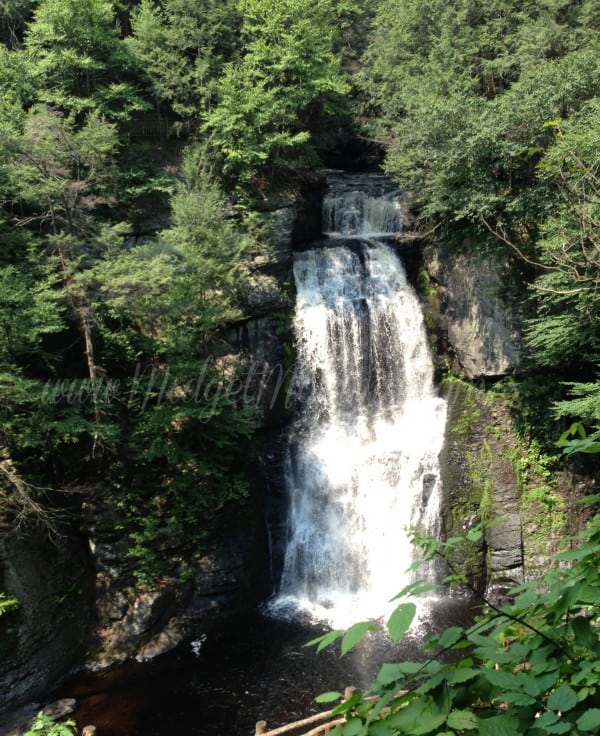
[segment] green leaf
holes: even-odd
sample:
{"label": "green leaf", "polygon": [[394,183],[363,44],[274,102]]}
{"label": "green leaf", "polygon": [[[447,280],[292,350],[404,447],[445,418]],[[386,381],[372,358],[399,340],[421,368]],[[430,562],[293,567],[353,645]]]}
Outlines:
{"label": "green leaf", "polygon": [[482,530],[478,529],[473,529],[468,532],[466,536],[467,540],[471,541],[472,542],[476,542],[480,540],[483,536],[483,534]]}
{"label": "green leaf", "polygon": [[368,621],[364,622],[359,622],[351,626],[343,637],[341,644],[341,654],[344,655],[360,642],[368,632],[377,630],[376,628],[371,622]]}
{"label": "green leaf", "polygon": [[353,718],[344,725],[342,729],[343,736],[356,736],[364,730],[364,725],[361,719],[357,718]]}
{"label": "green leaf", "polygon": [[559,721],[559,716],[553,711],[545,711],[536,721],[536,727],[545,728],[554,724]]}
{"label": "green leaf", "polygon": [[440,636],[437,642],[438,645],[445,648],[449,648],[458,642],[462,637],[464,633],[464,629],[461,627],[448,627]]}
{"label": "green leaf", "polygon": [[305,647],[317,645],[317,652],[321,651],[328,646],[329,646],[339,638],[344,632],[340,630],[333,630],[311,640],[304,645]]}
{"label": "green leaf", "polygon": [[502,690],[511,691],[516,691],[520,690],[518,679],[514,674],[500,670],[486,669],[482,671],[484,676],[493,686]]}
{"label": "green leaf", "polygon": [[414,674],[423,669],[423,664],[414,662],[403,662],[401,663],[384,663],[379,672],[377,678],[377,682],[384,686],[388,685],[403,679],[408,674]]}
{"label": "green leaf", "polygon": [[338,700],[343,697],[342,693],[335,691],[329,691],[324,693],[323,693],[314,698],[314,702],[321,703],[329,703],[334,702]]}
{"label": "green leaf", "polygon": [[573,724],[567,721],[559,720],[558,722],[545,728],[547,733],[556,734],[563,734],[568,733],[572,731]]}
{"label": "green leaf", "polygon": [[398,733],[392,726],[387,719],[382,719],[377,721],[370,725],[369,736],[394,736]]}
{"label": "green leaf", "polygon": [[390,637],[395,643],[402,638],[409,628],[416,614],[416,605],[413,603],[405,603],[398,606],[394,611],[390,617],[387,624]]}
{"label": "green leaf", "polygon": [[435,590],[439,590],[442,586],[430,583],[425,583],[422,581],[417,581],[406,586],[396,595],[391,599],[392,601],[409,596],[415,596]]}
{"label": "green leaf", "polygon": [[596,732],[600,727],[600,708],[593,708],[586,711],[577,719],[576,724],[579,730],[586,732]]}
{"label": "green leaf", "polygon": [[447,676],[447,681],[451,684],[458,684],[466,682],[473,679],[479,675],[480,671],[469,668],[457,668],[449,672]]}
{"label": "green leaf", "polygon": [[589,620],[581,616],[576,616],[572,618],[570,623],[577,643],[581,646],[591,648],[597,642],[597,636],[596,632],[592,627]]}
{"label": "green leaf", "polygon": [[478,720],[479,736],[515,736],[519,731],[519,725],[517,719],[513,716],[507,714],[484,719],[480,718]]}
{"label": "green leaf", "polygon": [[449,727],[459,731],[464,730],[472,730],[478,728],[478,721],[476,717],[472,712],[465,710],[454,710],[448,715],[447,724]]}
{"label": "green leaf", "polygon": [[417,725],[413,726],[410,732],[413,736],[421,736],[430,733],[438,728],[446,721],[446,717],[445,713],[433,713],[426,710],[421,716]]}
{"label": "green leaf", "polygon": [[563,685],[556,689],[550,696],[547,702],[547,706],[553,710],[563,712],[567,712],[576,706],[577,702],[577,696],[574,690],[567,685]]}
{"label": "green leaf", "polygon": [[510,691],[501,695],[502,698],[507,702],[517,706],[524,706],[531,705],[537,702],[535,698],[523,692]]}

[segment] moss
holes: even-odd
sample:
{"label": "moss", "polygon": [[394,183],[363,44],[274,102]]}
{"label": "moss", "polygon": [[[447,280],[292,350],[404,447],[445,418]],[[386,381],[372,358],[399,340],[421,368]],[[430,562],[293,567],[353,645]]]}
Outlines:
{"label": "moss", "polygon": [[[490,446],[482,440],[483,425],[482,414],[483,396],[477,388],[462,380],[449,376],[443,383],[444,392],[449,406],[445,457],[442,462],[446,500],[444,521],[447,538],[461,536],[488,516],[492,483],[489,467]],[[483,586],[485,578],[485,550],[483,544],[466,544],[457,546],[454,563],[476,586]]]}
{"label": "moss", "polygon": [[447,376],[442,383],[443,392],[446,396],[451,410],[449,426],[449,432],[450,440],[463,443],[481,418],[481,409],[479,403],[478,390],[466,381],[453,376]]}

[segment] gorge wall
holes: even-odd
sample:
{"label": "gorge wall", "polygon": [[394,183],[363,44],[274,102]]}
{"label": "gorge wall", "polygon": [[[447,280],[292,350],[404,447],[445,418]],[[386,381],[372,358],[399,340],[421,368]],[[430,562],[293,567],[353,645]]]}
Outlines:
{"label": "gorge wall", "polygon": [[[134,573],[135,561],[128,553],[132,544],[124,532],[119,510],[106,498],[101,481],[80,497],[79,523],[81,531],[66,527],[50,542],[42,529],[3,535],[0,539],[0,589],[19,599],[20,607],[0,618],[0,693],[0,712],[27,699],[42,698],[52,684],[71,667],[84,661],[94,669],[132,658],[144,661],[171,649],[187,637],[201,636],[219,619],[254,606],[269,593],[268,558],[263,464],[270,464],[269,453],[277,433],[286,417],[284,378],[290,359],[286,327],[293,302],[289,289],[294,241],[303,237],[311,226],[310,199],[282,197],[264,203],[265,247],[247,257],[248,289],[245,293],[244,315],[215,346],[214,359],[246,365],[242,400],[251,403],[260,413],[263,430],[260,442],[266,448],[258,466],[251,472],[251,495],[244,501],[222,511],[218,527],[210,530],[212,541],[200,559],[185,558],[185,542],[158,528],[154,545],[164,567],[160,580],[150,589],[137,585]],[[155,215],[140,236],[146,242],[169,223],[166,215]]]}
{"label": "gorge wall", "polygon": [[[282,195],[264,202],[265,246],[248,257],[249,288],[245,295],[245,314],[214,350],[219,360],[247,365],[245,399],[254,403],[261,417],[259,462],[252,472],[252,495],[238,507],[227,510],[212,537],[216,540],[200,559],[184,559],[180,540],[158,533],[156,544],[166,567],[160,583],[150,591],[136,587],[127,539],[120,534],[115,511],[103,502],[101,493],[88,495],[83,505],[83,533],[63,537],[51,554],[40,540],[15,542],[10,536],[0,542],[1,587],[22,598],[23,608],[1,621],[14,645],[2,657],[3,708],[29,697],[41,697],[51,683],[75,662],[85,658],[92,667],[105,666],[128,658],[151,659],[193,636],[200,636],[222,617],[251,608],[271,592],[270,559],[281,559],[286,500],[281,477],[282,431],[291,416],[286,389],[294,359],[289,323],[294,299],[291,272],[294,249],[321,234],[319,199],[323,181],[318,178],[308,196]],[[487,530],[483,545],[463,559],[474,584],[500,600],[511,585],[541,572],[571,524],[573,500],[585,490],[587,481],[562,471],[549,474],[515,427],[511,402],[504,393],[490,390],[500,378],[516,374],[522,349],[521,331],[524,299],[511,263],[491,253],[468,257],[443,245],[418,246],[408,238],[398,244],[419,287],[434,350],[438,378],[449,407],[446,446],[443,454],[445,506],[442,523],[447,536],[460,534],[483,519],[502,517],[502,523]]]}
{"label": "gorge wall", "polygon": [[580,523],[577,500],[593,489],[593,481],[562,467],[557,459],[552,460],[534,439],[517,428],[523,413],[517,387],[526,374],[521,359],[525,351],[523,333],[527,311],[526,295],[517,262],[497,251],[458,251],[445,244],[429,244],[422,250],[422,293],[441,379],[441,391],[448,401],[448,420],[443,461],[446,502],[444,520],[446,537],[459,536],[480,521],[492,521],[478,549],[472,547],[458,563],[469,571],[473,585],[501,604],[507,591],[517,583],[537,578],[547,570],[551,556],[563,549],[565,536],[576,531]]}

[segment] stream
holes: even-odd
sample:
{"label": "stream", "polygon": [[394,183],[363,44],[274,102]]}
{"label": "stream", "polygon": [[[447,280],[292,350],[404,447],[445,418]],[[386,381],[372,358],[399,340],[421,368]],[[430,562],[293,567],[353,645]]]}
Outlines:
{"label": "stream", "polygon": [[322,633],[326,628],[314,624],[282,619],[257,611],[212,632],[198,648],[189,643],[149,663],[130,662],[95,673],[83,673],[68,680],[52,694],[53,699],[69,697],[77,699],[77,707],[73,715],[80,728],[90,723],[97,727],[97,736],[207,736],[213,734],[232,736],[253,736],[256,722],[265,719],[269,729],[304,718],[329,707],[314,703],[314,698],[323,691],[342,690],[349,684],[366,690],[383,662],[401,658],[422,659],[421,643],[424,636],[450,625],[463,625],[471,619],[466,601],[445,599],[430,608],[426,625],[394,646],[382,634],[372,634],[342,659],[334,645],[317,654],[314,647],[305,647],[306,642]]}

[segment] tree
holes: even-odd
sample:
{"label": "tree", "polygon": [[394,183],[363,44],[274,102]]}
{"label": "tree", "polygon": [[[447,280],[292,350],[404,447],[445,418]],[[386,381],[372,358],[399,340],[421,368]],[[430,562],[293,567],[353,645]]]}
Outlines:
{"label": "tree", "polygon": [[275,3],[258,0],[240,0],[238,5],[244,20],[242,31],[244,54],[239,61],[228,62],[219,83],[218,105],[206,115],[202,130],[208,134],[211,145],[222,157],[225,175],[249,185],[259,175],[278,170],[284,171],[315,162],[315,147],[310,143],[312,127],[321,116],[334,121],[343,95],[348,92],[349,87],[340,70],[340,61],[335,52],[339,32],[335,3],[331,0],[316,4],[300,0],[279,0]]}
{"label": "tree", "polygon": [[241,22],[234,0],[223,2],[211,0],[200,5],[189,0],[169,0],[159,3],[148,0],[143,0],[132,15],[133,36],[127,40],[134,54],[139,58],[151,85],[158,109],[161,103],[169,103],[175,113],[187,121],[197,121],[202,111],[206,111],[214,99],[216,85],[224,63],[236,53],[238,45],[237,33]]}
{"label": "tree", "polygon": [[23,29],[32,12],[34,0],[5,0],[0,7],[0,43],[4,43],[7,47],[12,49],[20,47],[22,42]]}
{"label": "tree", "polygon": [[[155,539],[158,532],[178,536],[197,552],[206,542],[206,531],[227,503],[244,498],[248,490],[242,461],[255,427],[253,408],[245,403],[239,374],[243,367],[237,361],[219,360],[219,336],[229,322],[240,317],[238,298],[243,286],[239,261],[249,241],[224,214],[224,198],[205,167],[197,149],[191,148],[185,156],[180,187],[173,197],[173,224],[153,245],[136,247],[98,265],[96,273],[101,285],[96,314],[106,318],[99,326],[109,350],[115,323],[120,326],[112,338],[121,352],[137,360],[134,372],[121,382],[122,422],[128,429],[121,439],[120,456],[125,464],[123,473],[131,473],[131,467],[153,479],[154,493],[148,498],[148,489],[132,487],[127,504],[127,526],[132,542],[131,555],[137,560],[137,578],[146,585],[152,584],[162,568],[155,550]],[[147,514],[140,518],[136,493],[142,493]]]}
{"label": "tree", "polygon": [[114,5],[111,0],[40,0],[26,32],[25,47],[32,60],[39,79],[40,101],[76,117],[95,110],[110,120],[127,121],[135,111],[146,109],[147,105],[139,96],[135,87],[136,71],[133,60],[120,38],[115,16]]}
{"label": "tree", "polygon": [[[386,149],[385,168],[408,192],[419,227],[465,250],[493,248],[519,260],[524,281],[531,283],[527,335],[529,355],[521,368],[532,371],[543,369],[548,383],[579,382],[582,386],[563,387],[564,398],[556,406],[556,416],[568,417],[568,390],[573,390],[575,416],[595,416],[596,389],[589,390],[598,371],[598,330],[596,297],[597,201],[597,109],[599,92],[598,33],[600,18],[597,3],[556,0],[540,3],[476,3],[466,0],[393,3],[383,0],[378,9],[359,82],[367,102],[365,123],[372,136]],[[591,398],[584,413],[583,392]]]}
{"label": "tree", "polygon": [[[101,226],[93,217],[94,211],[110,195],[111,181],[114,175],[111,158],[116,149],[118,140],[115,126],[104,121],[97,112],[90,113],[79,129],[54,110],[42,107],[33,109],[24,120],[23,135],[9,141],[15,196],[20,201],[20,208],[13,207],[13,222],[18,229],[36,225],[44,234],[43,240],[46,250],[53,259],[61,282],[62,294],[69,306],[72,317],[80,332],[88,377],[92,385],[96,384],[98,369],[93,339],[94,317],[91,306],[89,268],[115,234],[111,228]],[[95,406],[95,422],[99,427],[101,418],[100,409]]]}

